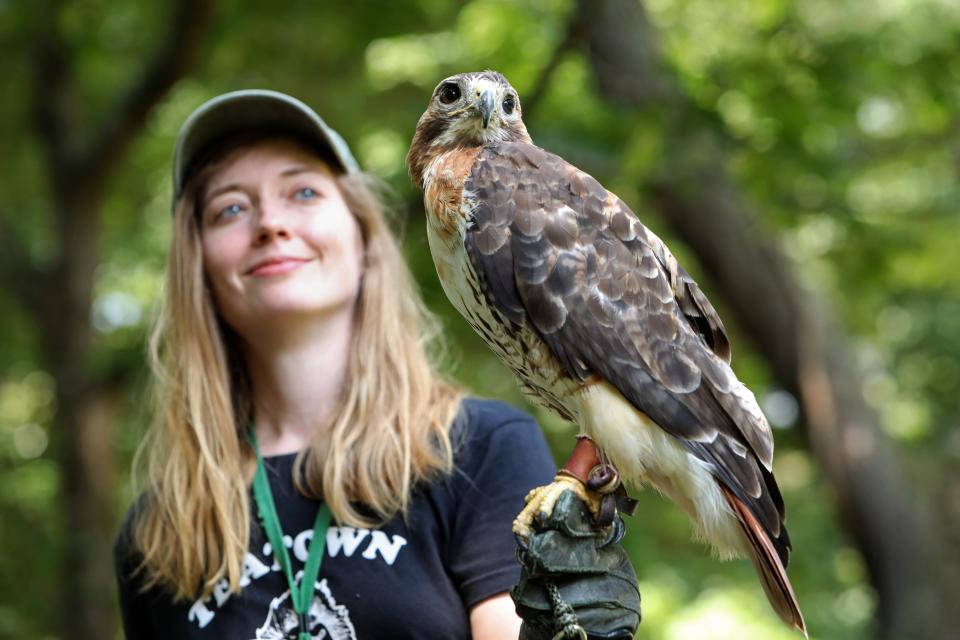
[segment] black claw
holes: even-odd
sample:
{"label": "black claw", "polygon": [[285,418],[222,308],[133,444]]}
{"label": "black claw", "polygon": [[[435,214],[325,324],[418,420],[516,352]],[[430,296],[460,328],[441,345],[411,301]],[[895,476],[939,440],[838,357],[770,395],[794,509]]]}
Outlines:
{"label": "black claw", "polygon": [[518,554],[520,550],[525,551],[528,549],[528,542],[526,538],[515,532],[514,531],[514,535],[518,548]]}
{"label": "black claw", "polygon": [[629,516],[633,516],[638,506],[638,501],[628,495],[624,487],[621,485],[615,493],[616,507],[618,512]]}
{"label": "black claw", "polygon": [[598,546],[598,548],[602,549],[620,542],[625,534],[625,525],[621,518],[614,518],[612,523],[607,532],[607,536]]}

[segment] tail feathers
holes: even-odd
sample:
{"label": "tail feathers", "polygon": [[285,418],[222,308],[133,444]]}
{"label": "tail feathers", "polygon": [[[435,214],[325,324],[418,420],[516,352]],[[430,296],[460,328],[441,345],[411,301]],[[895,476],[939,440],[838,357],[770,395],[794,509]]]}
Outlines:
{"label": "tail feathers", "polygon": [[768,534],[760,524],[748,507],[744,504],[725,487],[721,485],[725,498],[736,516],[749,544],[748,554],[760,578],[762,586],[773,609],[785,623],[800,630],[807,636],[806,626],[790,581],[785,566]]}

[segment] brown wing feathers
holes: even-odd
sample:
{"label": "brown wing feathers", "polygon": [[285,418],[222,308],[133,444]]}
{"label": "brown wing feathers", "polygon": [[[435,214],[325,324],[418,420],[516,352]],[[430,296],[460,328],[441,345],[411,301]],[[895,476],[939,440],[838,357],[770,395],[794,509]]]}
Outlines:
{"label": "brown wing feathers", "polygon": [[731,352],[729,342],[720,318],[696,283],[683,268],[678,266],[679,275],[682,286],[676,288],[677,294],[677,300],[683,313],[694,328],[705,340],[712,350],[720,357],[729,363],[731,358]]}
{"label": "brown wing feathers", "polygon": [[[528,144],[507,143],[483,149],[465,186],[477,199],[472,225],[464,240],[491,303],[517,323],[526,318],[558,355],[576,348],[576,356],[612,382],[623,381],[621,392],[639,408],[683,439],[705,442],[714,441],[719,430],[748,447],[768,469],[772,455],[769,434],[738,406],[732,390],[737,380],[708,355],[703,337],[685,328],[673,292],[652,249],[636,232],[625,242],[612,233],[604,210],[609,195],[599,184],[558,157]],[[625,206],[613,197],[616,216],[633,216]],[[740,413],[741,424],[732,421],[730,413]],[[515,194],[512,204],[503,197],[504,192]],[[583,379],[583,368],[570,372]],[[494,244],[486,240],[492,236],[499,239]],[[647,233],[638,222],[633,227]]]}
{"label": "brown wing feathers", "polygon": [[628,208],[593,179],[554,155],[526,143],[504,143],[483,148],[464,187],[477,201],[464,243],[491,305],[517,326],[527,322],[539,333],[569,374],[583,380],[596,372],[617,387],[629,401],[678,439],[694,456],[710,463],[753,548],[763,585],[779,614],[799,615],[783,568],[787,563],[791,542],[783,525],[784,503],[770,470],[773,443],[762,416],[756,416],[737,394],[748,393],[721,361],[730,360],[729,342],[717,314],[690,276],[679,266],[659,239],[642,227]]}

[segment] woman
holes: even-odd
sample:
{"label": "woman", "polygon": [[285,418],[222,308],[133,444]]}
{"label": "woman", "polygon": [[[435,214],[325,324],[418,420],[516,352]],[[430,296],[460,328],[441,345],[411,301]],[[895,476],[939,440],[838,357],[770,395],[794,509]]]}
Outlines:
{"label": "woman", "polygon": [[426,353],[434,333],[374,193],[343,140],[303,103],[272,91],[242,91],[223,95],[198,108],[182,126],[174,157],[174,222],[162,313],[151,342],[158,402],[157,417],[137,455],[143,491],[127,518],[115,550],[126,638],[458,638],[516,638],[521,623],[506,592],[518,579],[510,524],[529,488],[550,481],[554,468],[541,434],[530,417],[499,403],[466,399],[439,375]]}

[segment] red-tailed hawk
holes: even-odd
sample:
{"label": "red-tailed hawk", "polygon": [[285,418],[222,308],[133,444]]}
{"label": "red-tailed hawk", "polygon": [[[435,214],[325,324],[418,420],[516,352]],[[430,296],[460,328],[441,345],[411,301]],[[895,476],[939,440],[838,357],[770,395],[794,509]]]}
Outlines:
{"label": "red-tailed hawk", "polygon": [[[773,608],[787,624],[806,630],[786,569],[790,549],[782,498],[772,472],[773,441],[771,431],[752,393],[738,380],[729,365],[730,349],[723,325],[709,301],[664,245],[617,196],[565,160],[534,145],[523,123],[518,95],[501,73],[488,71],[451,76],[438,85],[416,129],[407,160],[411,178],[424,192],[430,249],[444,290],[455,307],[517,377],[524,391],[539,403],[573,421],[601,447],[629,485],[652,484],[692,516],[698,535],[712,544],[722,557],[750,555]],[[526,533],[525,522],[517,523],[517,532]]]}

